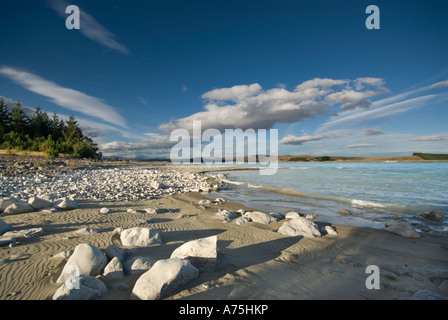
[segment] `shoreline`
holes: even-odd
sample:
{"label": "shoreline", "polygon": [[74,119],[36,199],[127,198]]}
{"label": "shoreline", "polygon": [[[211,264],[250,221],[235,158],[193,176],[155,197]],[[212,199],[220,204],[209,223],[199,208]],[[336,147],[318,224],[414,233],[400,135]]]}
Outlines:
{"label": "shoreline", "polygon": [[[215,270],[200,273],[199,277],[165,298],[169,300],[186,299],[233,300],[269,299],[273,300],[344,299],[398,299],[412,297],[414,293],[427,289],[444,297],[448,296],[448,279],[433,279],[428,273],[428,264],[448,269],[448,238],[421,233],[419,238],[408,238],[383,230],[334,224],[337,234],[311,238],[285,236],[277,232],[285,220],[264,224],[253,222],[237,225],[234,220],[225,223],[214,216],[219,209],[234,211],[241,209],[253,211],[242,204],[234,202],[200,205],[200,200],[220,197],[220,193],[209,190],[210,193],[188,192],[171,195],[167,193],[155,199],[128,201],[108,201],[78,200],[78,209],[50,213],[34,212],[2,216],[0,218],[15,229],[43,228],[44,232],[34,237],[18,239],[18,245],[11,247],[0,247],[0,300],[49,300],[60,285],[54,283],[68,259],[52,257],[65,250],[73,250],[78,243],[91,243],[103,251],[111,244],[121,245],[119,237],[113,232],[117,228],[128,228],[140,225],[158,229],[161,233],[163,243],[135,249],[134,256],[149,256],[155,259],[167,259],[173,250],[185,242],[216,235],[218,255]],[[123,279],[109,280],[102,276],[97,277],[107,285],[108,292],[99,299],[106,300],[129,300],[133,285],[140,275],[126,275]],[[381,271],[381,287],[377,290],[370,290],[365,287],[367,265],[377,265]],[[185,165],[176,169],[182,172],[205,173],[210,167]],[[146,208],[163,208],[169,211],[161,214],[142,212]],[[75,231],[87,227],[100,231],[92,234],[80,234]],[[122,289],[112,289],[117,282],[123,284]],[[104,206],[110,209],[110,213],[99,213]],[[214,166],[213,172],[230,170],[224,167],[220,170]],[[317,222],[320,227],[326,224]]]}

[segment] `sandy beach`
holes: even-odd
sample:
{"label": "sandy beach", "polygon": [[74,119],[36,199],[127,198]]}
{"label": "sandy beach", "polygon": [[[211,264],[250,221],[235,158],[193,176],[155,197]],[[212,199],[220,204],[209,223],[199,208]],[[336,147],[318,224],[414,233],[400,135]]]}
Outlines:
{"label": "sandy beach", "polygon": [[[320,237],[311,238],[286,236],[277,232],[286,219],[266,224],[251,222],[239,225],[233,221],[223,221],[214,215],[221,209],[235,212],[240,209],[252,211],[239,203],[199,204],[199,200],[219,198],[219,191],[210,193],[188,192],[162,195],[154,199],[127,201],[103,201],[87,199],[77,200],[78,208],[70,211],[36,212],[0,216],[2,220],[15,230],[42,228],[44,232],[28,238],[18,238],[14,245],[0,247],[0,300],[50,300],[61,285],[56,282],[69,258],[54,256],[66,250],[73,250],[79,244],[88,243],[104,251],[111,243],[123,248],[117,228],[125,229],[139,226],[152,227],[160,232],[162,243],[142,247],[128,248],[131,256],[146,256],[155,260],[168,259],[175,249],[187,242],[217,235],[217,257],[215,269],[201,272],[197,278],[180,287],[163,299],[170,300],[184,299],[197,300],[251,300],[255,299],[282,300],[348,299],[365,300],[381,300],[417,298],[448,297],[448,280],[445,275],[435,275],[430,272],[434,266],[442,271],[448,268],[448,237],[421,233],[419,238],[409,238],[383,230],[342,225],[332,225],[338,234],[324,234]],[[135,283],[142,273],[136,273],[117,279],[109,279],[101,275],[96,276],[109,290],[98,299],[107,300],[129,300]],[[380,270],[380,289],[367,289],[366,284],[366,267],[375,264]],[[168,209],[163,213],[157,214],[145,212],[145,208]],[[187,169],[198,173],[210,169],[199,166],[191,166]],[[76,232],[83,228],[92,228],[94,233],[84,234]],[[101,208],[109,208],[108,214],[100,212]]]}

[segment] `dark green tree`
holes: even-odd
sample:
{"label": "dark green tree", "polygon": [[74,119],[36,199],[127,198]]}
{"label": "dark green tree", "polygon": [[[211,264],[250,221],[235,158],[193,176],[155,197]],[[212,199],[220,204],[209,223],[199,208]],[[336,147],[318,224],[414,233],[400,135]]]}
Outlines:
{"label": "dark green tree", "polygon": [[60,141],[63,137],[63,131],[65,124],[65,122],[61,119],[60,119],[56,113],[54,113],[50,122],[50,129],[53,141]]}
{"label": "dark green tree", "polygon": [[29,120],[24,111],[20,102],[17,102],[15,106],[12,108],[10,118],[10,127],[11,129],[19,134],[26,134],[28,128]]}
{"label": "dark green tree", "polygon": [[9,131],[10,115],[10,113],[3,98],[1,98],[0,101],[0,123],[1,131],[3,128],[3,132],[6,133]]}
{"label": "dark green tree", "polygon": [[29,131],[30,137],[34,139],[40,137],[46,137],[51,133],[50,124],[50,120],[47,113],[42,111],[40,108],[36,108],[32,118],[30,119],[29,126]]}

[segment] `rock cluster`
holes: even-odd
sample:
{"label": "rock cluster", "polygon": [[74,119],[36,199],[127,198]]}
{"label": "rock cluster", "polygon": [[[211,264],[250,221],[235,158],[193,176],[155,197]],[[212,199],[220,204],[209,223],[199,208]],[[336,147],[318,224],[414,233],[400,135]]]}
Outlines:
{"label": "rock cluster", "polygon": [[[162,299],[190,281],[197,278],[200,272],[213,270],[217,259],[217,236],[212,236],[207,238],[199,239],[185,243],[173,251],[169,259],[156,260],[146,256],[136,256],[129,258],[136,250],[121,248],[113,244],[106,248],[104,253],[99,248],[87,243],[80,244],[76,247],[66,263],[59,277],[56,282],[61,284],[53,296],[53,300],[86,300],[97,299],[104,295],[109,290],[100,277],[108,279],[119,279],[132,274],[140,274],[132,290],[131,299],[153,300]],[[53,257],[60,258],[67,258],[71,252],[63,252]],[[127,230],[121,230],[122,234]],[[120,284],[115,283],[114,287]],[[147,234],[141,230],[143,234]]]}
{"label": "rock cluster", "polygon": [[60,211],[68,210],[72,210],[78,208],[77,203],[75,199],[66,197],[58,198],[54,195],[50,194],[42,194],[44,195],[30,197],[27,201],[14,197],[0,198],[0,208],[1,216],[12,215],[32,212],[35,211],[54,210],[52,211],[62,210]]}
{"label": "rock cluster", "polygon": [[[192,173],[187,171],[171,169],[167,166],[156,169],[133,167],[101,168],[95,170],[81,169],[59,172],[53,176],[37,172],[33,174],[18,174],[11,176],[0,176],[0,197],[13,197],[19,199],[28,199],[46,194],[53,194],[57,198],[63,197],[81,199],[89,199],[105,201],[119,201],[142,200],[157,198],[163,195],[192,191],[203,192],[210,192],[224,187],[225,183],[214,177],[209,177],[200,173]],[[24,206],[21,210],[29,210]]]}

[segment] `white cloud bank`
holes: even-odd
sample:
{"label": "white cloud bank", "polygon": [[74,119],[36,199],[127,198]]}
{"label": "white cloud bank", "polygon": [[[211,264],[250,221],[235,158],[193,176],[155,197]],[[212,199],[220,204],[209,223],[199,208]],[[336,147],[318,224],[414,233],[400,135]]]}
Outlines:
{"label": "white cloud bank", "polygon": [[220,130],[239,128],[245,130],[250,128],[255,129],[270,129],[277,123],[294,123],[310,117],[326,114],[329,107],[338,105],[344,110],[351,110],[368,107],[372,104],[368,99],[377,95],[389,92],[383,85],[384,81],[379,78],[360,78],[353,80],[339,80],[323,78],[316,78],[299,84],[292,92],[283,88],[275,88],[264,90],[258,82],[250,85],[238,85],[228,88],[217,88],[201,95],[205,102],[204,111],[161,125],[157,128],[168,133],[177,128],[191,129],[194,121],[201,121],[202,129],[214,128]]}
{"label": "white cloud bank", "polygon": [[413,141],[437,141],[448,140],[448,134],[443,134],[445,135],[434,135],[421,137],[410,139]]}
{"label": "white cloud bank", "polygon": [[79,91],[68,88],[65,88],[55,83],[45,79],[35,74],[15,68],[7,66],[2,66],[0,69],[0,74],[10,79],[26,89],[37,94],[47,97],[54,103],[64,108],[85,114],[122,127],[127,128],[125,119],[116,111],[114,107],[107,105],[98,98],[91,96]]}

